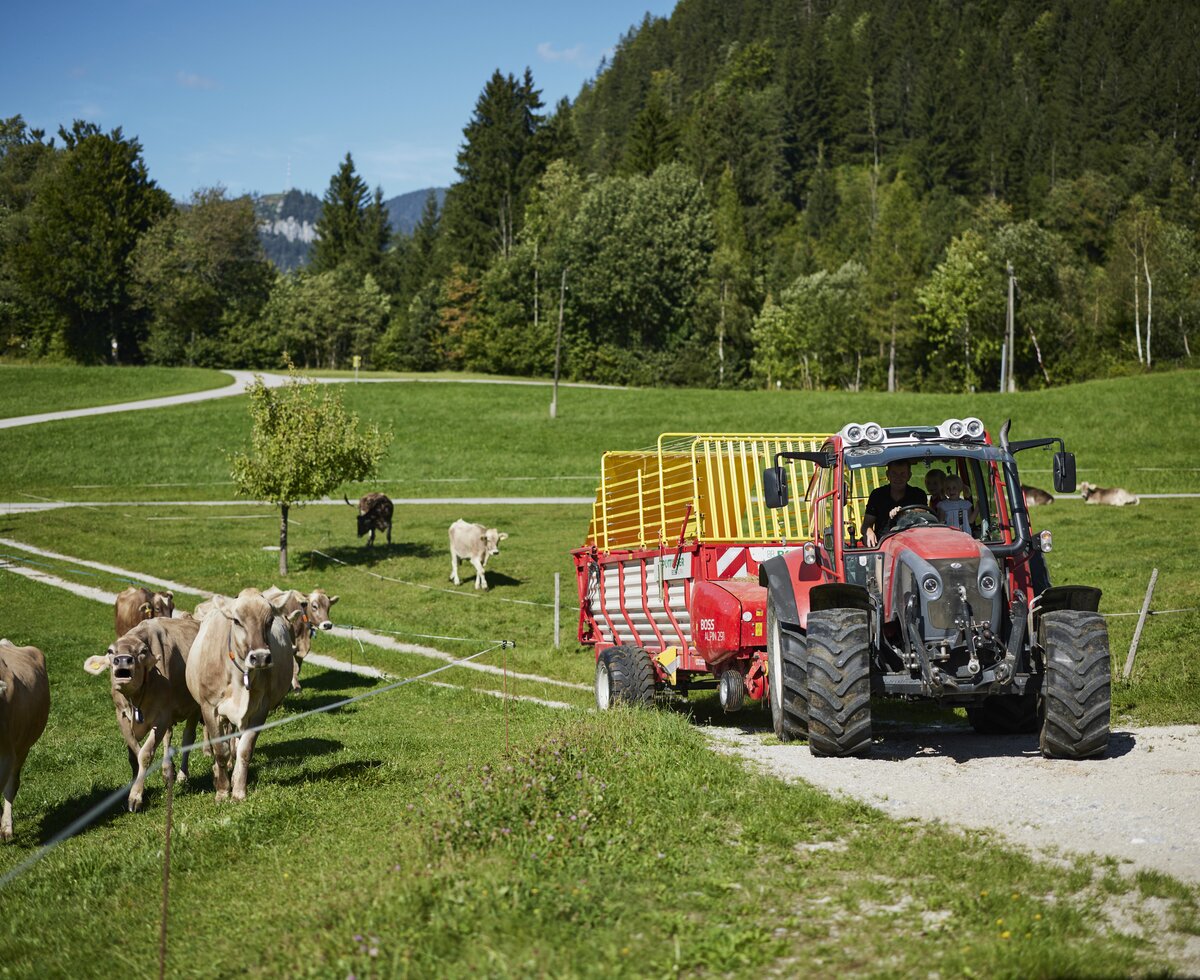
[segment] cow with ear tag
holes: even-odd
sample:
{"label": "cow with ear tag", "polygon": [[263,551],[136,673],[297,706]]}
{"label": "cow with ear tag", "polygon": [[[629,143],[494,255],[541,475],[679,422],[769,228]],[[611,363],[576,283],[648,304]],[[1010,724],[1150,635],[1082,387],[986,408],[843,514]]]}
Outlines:
{"label": "cow with ear tag", "polygon": [[[310,653],[312,639],[318,630],[327,631],[334,627],[330,617],[330,607],[340,599],[338,595],[328,596],[323,589],[317,588],[308,594],[295,590],[284,591],[273,585],[261,594],[271,602],[275,602],[282,597],[286,603],[284,617],[290,624],[292,639],[295,648],[293,677],[291,686],[293,691],[300,691],[299,672],[304,659]],[[293,615],[298,609],[301,614],[297,617]]]}
{"label": "cow with ear tag", "polygon": [[91,656],[84,661],[84,669],[97,677],[108,670],[111,681],[110,693],[115,707],[117,722],[126,743],[133,780],[127,803],[128,810],[134,812],[142,809],[146,776],[160,742],[165,754],[163,778],[169,783],[176,777],[169,752],[173,725],[184,722],[183,747],[180,756],[179,779],[185,782],[188,776],[188,751],[194,740],[200,712],[186,685],[186,662],[200,625],[190,617],[185,619],[152,618],[139,623],[114,642],[102,656]]}
{"label": "cow with ear tag", "polygon": [[[283,623],[286,603],[280,597],[272,604],[256,589],[245,589],[234,599],[213,597],[213,609],[202,621],[188,658],[186,676],[188,689],[199,705],[207,739],[211,741],[236,733],[235,750],[228,739],[212,746],[214,781],[217,799],[245,800],[250,759],[257,737],[257,728],[263,724],[267,715],[289,689],[293,666],[290,645],[282,646],[276,619]],[[229,771],[232,758],[232,781]]]}
{"label": "cow with ear tag", "polygon": [[117,595],[114,606],[115,610],[115,633],[119,638],[140,621],[156,617],[172,618],[174,613],[174,597],[172,592],[152,592],[146,588],[130,586]]}

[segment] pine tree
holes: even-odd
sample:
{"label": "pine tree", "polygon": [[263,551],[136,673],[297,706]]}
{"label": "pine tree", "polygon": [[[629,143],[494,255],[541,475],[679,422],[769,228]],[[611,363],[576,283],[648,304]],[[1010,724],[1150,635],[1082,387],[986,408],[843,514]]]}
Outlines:
{"label": "pine tree", "polygon": [[347,264],[355,271],[365,273],[378,264],[378,259],[386,244],[386,236],[380,237],[380,220],[386,226],[386,212],[382,205],[382,192],[377,190],[373,203],[366,182],[356,173],[351,154],[347,153],[337,172],[332,178],[324,196],[321,216],[316,225],[317,239],[312,246],[310,268],[317,273],[331,271]]}
{"label": "pine tree", "polygon": [[508,256],[516,240],[528,191],[543,171],[546,161],[536,138],[542,123],[540,93],[534,86],[531,72],[527,68],[522,79],[495,71],[477,101],[473,116],[464,130],[464,143],[458,154],[456,170],[461,178],[447,196],[445,219],[454,259],[473,269],[485,268],[496,255]]}

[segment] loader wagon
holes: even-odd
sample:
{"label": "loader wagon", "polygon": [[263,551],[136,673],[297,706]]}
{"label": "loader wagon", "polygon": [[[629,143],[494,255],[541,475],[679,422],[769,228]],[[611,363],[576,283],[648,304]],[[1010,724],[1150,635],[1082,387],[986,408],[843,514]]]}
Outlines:
{"label": "loader wagon", "polygon": [[[597,655],[596,692],[598,706],[606,709],[613,700],[648,703],[665,690],[685,695],[690,691],[716,686],[725,711],[738,710],[746,697],[760,700],[766,691],[767,593],[759,578],[760,563],[802,547],[811,539],[811,513],[804,494],[815,465],[802,459],[788,468],[791,505],[773,510],[765,502],[762,477],[779,452],[815,452],[830,436],[825,433],[757,434],[666,434],[649,450],[608,452],[602,457],[600,481],[584,546],[573,550],[580,609],[577,635],[581,643],[594,646]],[[858,521],[874,483],[866,473],[848,505]]]}

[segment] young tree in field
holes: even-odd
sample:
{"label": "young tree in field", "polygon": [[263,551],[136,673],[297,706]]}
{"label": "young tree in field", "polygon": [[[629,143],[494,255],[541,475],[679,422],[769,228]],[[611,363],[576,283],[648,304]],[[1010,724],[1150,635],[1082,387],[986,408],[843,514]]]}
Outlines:
{"label": "young tree in field", "polygon": [[281,513],[279,575],[287,576],[288,516],[290,507],[298,502],[326,495],[343,483],[360,481],[374,475],[392,437],[391,431],[381,431],[377,424],[361,425],[357,415],[346,412],[339,389],[302,380],[292,368],[287,382],[280,388],[268,388],[260,377],[248,390],[253,425],[250,450],[231,456],[231,474],[238,494],[279,505]]}

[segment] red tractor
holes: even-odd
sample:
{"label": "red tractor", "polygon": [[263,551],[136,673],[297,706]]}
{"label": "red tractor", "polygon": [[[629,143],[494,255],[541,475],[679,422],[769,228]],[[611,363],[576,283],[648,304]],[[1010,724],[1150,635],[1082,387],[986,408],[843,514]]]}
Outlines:
{"label": "red tractor", "polygon": [[[1050,586],[1044,555],[1051,547],[1050,533],[1032,534],[1014,456],[1021,451],[1059,444],[1053,457],[1055,491],[1069,494],[1075,487],[1075,460],[1054,437],[1010,443],[1007,423],[994,446],[979,419],[966,418],[934,425],[885,428],[874,423],[850,424],[834,435],[663,436],[654,451],[606,454],[587,545],[574,551],[580,600],[579,639],[597,647],[596,696],[601,709],[617,701],[649,703],[659,694],[716,686],[726,711],[738,710],[746,697],[769,699],[774,731],[783,742],[806,736],[813,755],[860,755],[871,746],[871,698],[886,696],[964,706],[973,728],[984,733],[1040,732],[1043,755],[1079,759],[1104,754],[1109,739],[1110,665],[1106,624],[1098,612],[1100,590],[1084,586]],[[957,527],[917,488],[888,481],[889,466],[919,482],[933,470],[960,483]]]}

